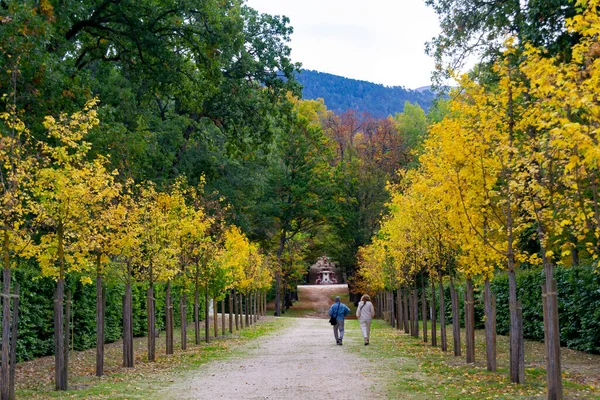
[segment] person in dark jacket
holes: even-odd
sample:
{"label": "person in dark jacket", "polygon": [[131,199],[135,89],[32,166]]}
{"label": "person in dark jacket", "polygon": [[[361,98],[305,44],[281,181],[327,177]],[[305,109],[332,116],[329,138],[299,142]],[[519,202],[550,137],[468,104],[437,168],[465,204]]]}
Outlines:
{"label": "person in dark jacket", "polygon": [[329,312],[329,316],[336,318],[336,323],[333,327],[334,335],[337,345],[342,345],[344,333],[344,318],[350,313],[350,309],[346,305],[342,303],[339,296],[336,296],[334,304],[330,307]]}

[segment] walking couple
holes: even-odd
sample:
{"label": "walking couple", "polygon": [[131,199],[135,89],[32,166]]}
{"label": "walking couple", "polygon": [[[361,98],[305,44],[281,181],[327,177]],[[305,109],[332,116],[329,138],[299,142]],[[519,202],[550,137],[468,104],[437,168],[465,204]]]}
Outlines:
{"label": "walking couple", "polygon": [[[344,327],[344,318],[350,313],[350,309],[345,304],[341,303],[340,297],[336,296],[334,303],[329,310],[330,322],[333,326],[334,335],[337,345],[343,345]],[[369,344],[371,321],[375,314],[374,308],[369,296],[365,294],[362,297],[357,309],[356,316],[359,321],[363,335],[365,345]]]}

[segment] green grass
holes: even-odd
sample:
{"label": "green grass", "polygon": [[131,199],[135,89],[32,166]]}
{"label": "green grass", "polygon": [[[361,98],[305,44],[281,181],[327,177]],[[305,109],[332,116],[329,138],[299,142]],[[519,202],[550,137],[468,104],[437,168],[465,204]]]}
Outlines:
{"label": "green grass", "polygon": [[[439,347],[434,348],[418,339],[392,328],[383,321],[375,320],[372,327],[371,346],[345,346],[346,350],[367,358],[370,367],[384,373],[378,375],[384,377],[388,398],[421,399],[544,399],[546,392],[546,378],[542,354],[538,354],[543,344],[527,342],[526,351],[530,353],[526,363],[526,375],[525,384],[519,385],[511,384],[508,375],[508,362],[507,341],[505,337],[498,337],[498,371],[494,373],[488,372],[485,365],[484,340],[482,332],[478,332],[476,338],[476,352],[477,362],[473,365],[467,365],[464,360],[464,351],[462,357],[453,357],[451,331],[448,329],[449,351],[444,354]],[[600,389],[593,377],[598,367],[594,367],[594,371],[589,371],[593,381],[582,380],[582,375],[565,372],[564,385],[566,398],[600,399]],[[351,337],[358,343],[362,342],[358,321],[347,321],[347,336]]]}
{"label": "green grass", "polygon": [[94,376],[95,366],[95,349],[72,353],[70,364],[69,391],[59,392],[53,390],[52,358],[43,358],[22,365],[17,378],[16,398],[39,399],[149,399],[156,398],[157,389],[161,389],[167,383],[171,382],[184,371],[192,371],[213,360],[222,360],[232,357],[244,355],[248,350],[247,344],[260,337],[272,334],[288,325],[284,320],[264,317],[262,321],[233,335],[228,335],[222,338],[198,345],[193,344],[193,329],[188,330],[189,345],[186,351],[179,350],[180,336],[176,331],[175,340],[175,355],[164,355],[164,332],[157,344],[157,360],[153,362],[144,361],[146,338],[135,338],[136,368],[128,369],[117,366],[120,362],[120,342],[106,346],[106,363],[107,374],[100,378]]}

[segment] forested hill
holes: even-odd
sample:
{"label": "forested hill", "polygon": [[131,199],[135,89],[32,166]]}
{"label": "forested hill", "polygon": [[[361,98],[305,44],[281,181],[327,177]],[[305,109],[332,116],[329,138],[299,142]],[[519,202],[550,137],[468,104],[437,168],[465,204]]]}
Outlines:
{"label": "forested hill", "polygon": [[430,90],[409,90],[400,86],[390,87],[365,81],[346,78],[340,76],[309,70],[303,70],[298,76],[298,80],[303,86],[303,99],[310,99],[323,98],[327,107],[337,113],[342,113],[352,108],[360,112],[367,112],[375,117],[382,118],[402,112],[406,101],[419,104],[423,109],[427,110],[431,104],[435,96]]}

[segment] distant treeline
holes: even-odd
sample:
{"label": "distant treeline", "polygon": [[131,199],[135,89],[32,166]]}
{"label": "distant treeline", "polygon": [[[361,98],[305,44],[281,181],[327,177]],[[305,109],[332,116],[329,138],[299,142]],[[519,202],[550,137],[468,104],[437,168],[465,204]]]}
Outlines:
{"label": "distant treeline", "polygon": [[303,87],[302,94],[304,99],[312,99],[323,98],[327,108],[339,114],[351,110],[368,113],[377,118],[383,118],[403,111],[405,102],[417,103],[427,112],[436,95],[428,90],[410,90],[399,86],[389,87],[379,84],[351,79],[326,73],[308,70],[304,70],[296,77]]}

